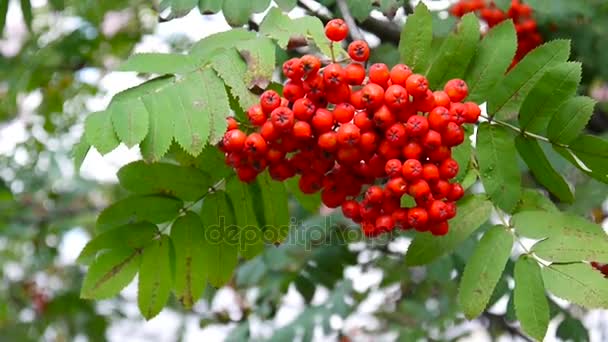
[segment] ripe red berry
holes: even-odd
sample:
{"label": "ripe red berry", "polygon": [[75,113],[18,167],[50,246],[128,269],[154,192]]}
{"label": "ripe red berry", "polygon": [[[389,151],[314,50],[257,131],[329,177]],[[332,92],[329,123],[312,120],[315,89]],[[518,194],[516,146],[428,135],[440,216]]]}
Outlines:
{"label": "ripe red berry", "polygon": [[469,102],[464,103],[466,109],[464,117],[466,123],[475,123],[477,122],[480,115],[481,115],[481,111],[479,107],[476,103],[470,102]]}
{"label": "ripe red berry", "polygon": [[237,129],[239,125],[235,118],[233,117],[228,117],[226,118],[227,124],[227,131],[234,130],[232,129]]}
{"label": "ripe red berry", "polygon": [[428,214],[425,209],[416,207],[417,208],[412,208],[408,210],[407,221],[409,225],[419,231],[425,231],[428,221]]}
{"label": "ripe red berry", "polygon": [[294,124],[293,129],[293,135],[296,139],[301,140],[307,140],[311,138],[312,136],[312,130],[310,124],[304,121],[298,121]]}
{"label": "ripe red berry", "polygon": [[452,79],[445,84],[444,90],[450,98],[452,102],[460,102],[465,99],[468,95],[468,88],[466,82],[460,79]]}
{"label": "ripe red berry", "polygon": [[384,89],[379,85],[374,83],[370,83],[363,87],[362,92],[362,100],[365,107],[372,110],[377,108],[381,106],[384,99]]}
{"label": "ripe red berry", "polygon": [[266,142],[262,136],[258,133],[251,133],[246,139],[244,145],[244,151],[249,154],[253,156],[261,156],[266,154],[267,150],[267,146]]}
{"label": "ripe red berry", "polygon": [[371,130],[374,126],[374,122],[370,119],[367,112],[363,111],[355,114],[353,122],[358,127],[364,132]]}
{"label": "ripe red berry", "polygon": [[418,143],[413,141],[409,141],[404,147],[402,151],[403,157],[407,159],[411,159],[420,160],[422,156],[423,152],[422,146]]}
{"label": "ripe red berry", "polygon": [[406,181],[401,177],[396,177],[389,180],[386,185],[386,189],[390,192],[390,194],[397,198],[401,198],[407,191],[408,187]]}
{"label": "ripe red berry", "polygon": [[262,126],[260,130],[260,133],[265,140],[270,142],[275,140],[279,138],[280,134],[280,133],[274,126],[271,121],[266,121]]}
{"label": "ripe red berry", "polygon": [[406,132],[409,137],[422,137],[428,132],[429,128],[429,124],[427,118],[419,115],[414,115],[407,120],[406,127]]}
{"label": "ripe red berry", "polygon": [[443,199],[447,197],[450,192],[452,188],[452,186],[448,181],[441,179],[440,179],[431,184],[431,189],[432,193],[435,199]]}
{"label": "ripe red berry", "polygon": [[454,183],[452,184],[451,185],[450,190],[446,197],[449,201],[457,201],[461,199],[464,195],[465,192],[463,187],[458,183]]}
{"label": "ripe red berry", "polygon": [[417,199],[420,198],[430,195],[431,192],[430,187],[426,181],[422,179],[417,179],[411,183],[408,189],[408,193],[413,197]]}
{"label": "ripe red berry", "polygon": [[371,185],[367,190],[365,194],[365,200],[369,203],[374,203],[376,204],[381,202],[383,198],[383,192],[382,188],[376,185]]}
{"label": "ripe red berry", "polygon": [[439,167],[440,174],[442,179],[450,179],[454,177],[458,174],[459,170],[459,166],[458,164],[454,159],[448,158],[441,162],[440,166]]}
{"label": "ripe red berry", "polygon": [[253,167],[247,166],[236,168],[237,176],[242,182],[249,183],[256,179],[258,173],[257,173]]}
{"label": "ripe red berry", "polygon": [[384,97],[385,104],[392,110],[401,110],[406,108],[409,104],[409,96],[405,88],[399,85],[394,84],[394,85],[389,86],[385,92]]}
{"label": "ripe red berry", "polygon": [[432,92],[435,100],[435,105],[447,108],[449,108],[451,101],[449,97],[445,91],[438,91]]}
{"label": "ripe red berry", "polygon": [[314,104],[310,99],[306,98],[300,98],[294,102],[293,107],[293,112],[296,119],[304,121],[309,121],[315,113],[315,108]]}
{"label": "ripe red berry", "polygon": [[377,84],[384,87],[387,83],[390,77],[390,72],[386,64],[382,63],[376,63],[370,66],[369,75],[370,82]]}
{"label": "ripe red berry", "polygon": [[346,123],[341,125],[337,132],[337,136],[338,144],[344,146],[355,146],[359,143],[361,135],[360,130],[356,125],[350,123]]}
{"label": "ripe red berry", "polygon": [[283,106],[287,106],[289,102],[294,102],[298,99],[303,98],[305,94],[301,81],[297,80],[298,81],[290,80],[284,85],[283,90],[283,96],[288,102]]}
{"label": "ripe red berry", "polygon": [[338,104],[334,109],[333,114],[335,120],[340,123],[345,123],[349,122],[353,119],[355,112],[355,107],[353,106],[349,103],[347,102],[346,102]]}
{"label": "ripe red berry", "polygon": [[422,172],[423,170],[422,165],[419,160],[415,159],[407,159],[403,164],[402,170],[402,174],[405,179],[409,181],[412,181],[418,179],[422,176]]}
{"label": "ripe red berry", "polygon": [[451,117],[451,121],[457,123],[458,125],[462,125],[465,122],[467,113],[466,115],[467,110],[466,106],[462,103],[452,103],[449,110],[450,112]]}
{"label": "ripe red berry", "polygon": [[300,189],[303,193],[308,194],[312,194],[319,191],[322,187],[322,181],[323,175],[312,172],[306,172],[308,173],[303,173],[298,183]]}
{"label": "ripe red berry", "polygon": [[293,112],[289,108],[285,107],[279,107],[273,110],[271,114],[270,119],[274,127],[280,132],[286,132],[292,129],[294,125],[295,119]]}
{"label": "ripe red berry", "polygon": [[312,125],[316,133],[323,133],[331,130],[334,124],[334,120],[333,115],[329,110],[322,108],[318,108],[316,112],[312,118]]}
{"label": "ripe red berry", "polygon": [[447,221],[443,221],[439,222],[435,222],[433,223],[429,226],[429,229],[433,235],[438,236],[443,236],[447,234],[449,230],[449,225]]}
{"label": "ripe red berry", "polygon": [[413,104],[417,111],[422,112],[429,112],[435,108],[435,99],[433,94],[431,90],[427,90],[425,94],[421,96],[414,99]]}
{"label": "ripe red berry", "polygon": [[305,55],[300,58],[300,59],[305,75],[316,74],[319,70],[321,66],[321,62],[318,57],[311,55]]}
{"label": "ripe red berry", "polygon": [[324,188],[321,193],[321,199],[324,205],[330,208],[337,208],[343,203],[346,198],[346,194],[343,190],[336,187],[329,188]]}
{"label": "ripe red berry", "polygon": [[399,85],[405,88],[407,79],[413,74],[412,70],[406,65],[402,64],[397,64],[391,69],[390,74],[390,78],[393,85]]}
{"label": "ripe red berry", "polygon": [[427,156],[430,161],[435,163],[440,162],[446,159],[451,157],[451,152],[450,148],[444,145],[440,146],[440,147],[433,150],[427,151]]}
{"label": "ripe red berry", "polygon": [[348,200],[343,203],[342,204],[342,211],[345,217],[352,219],[355,219],[360,218],[360,206],[357,201],[352,200]]}
{"label": "ripe red berry", "polygon": [[408,222],[407,220],[408,214],[408,210],[404,208],[399,208],[393,212],[392,215],[393,220],[395,223],[395,227],[404,230],[410,229],[411,227]]}
{"label": "ripe red berry", "polygon": [[223,144],[226,151],[231,152],[239,152],[243,149],[247,135],[239,129],[233,129],[226,132],[223,138]]}
{"label": "ripe red berry", "polygon": [[326,86],[336,87],[343,83],[345,78],[344,71],[340,64],[334,63],[324,68],[323,73],[323,79]]}
{"label": "ripe red berry", "polygon": [[361,62],[365,62],[369,59],[370,51],[368,44],[364,41],[360,40],[355,40],[349,44],[348,49],[348,53],[351,59],[355,61]]}
{"label": "ripe red berry", "polygon": [[447,220],[447,219],[449,215],[449,210],[447,205],[445,202],[438,200],[434,200],[430,205],[428,210],[429,218],[430,220],[438,222]]}
{"label": "ripe red berry", "polygon": [[265,114],[270,114],[274,109],[278,108],[281,104],[281,98],[278,93],[273,90],[266,90],[260,97],[260,102],[261,108]]}
{"label": "ripe red berry", "polygon": [[377,148],[379,140],[378,136],[375,132],[371,131],[367,132],[365,132],[361,134],[360,143],[360,148],[365,152],[373,152],[377,150]]}
{"label": "ripe red berry", "polygon": [[344,69],[344,79],[347,84],[352,85],[361,85],[365,78],[366,74],[364,66],[358,63],[349,63]]}
{"label": "ripe red berry", "polygon": [[256,104],[249,108],[247,114],[248,119],[251,123],[251,124],[255,126],[262,126],[267,119],[266,115],[262,109],[261,105]]}
{"label": "ripe red berry", "polygon": [[299,58],[293,58],[286,61],[283,65],[282,69],[285,76],[293,80],[299,80],[303,77],[304,73],[304,66]]}
{"label": "ripe red berry", "polygon": [[442,133],[442,140],[445,145],[449,147],[455,146],[459,145],[463,143],[465,138],[465,134],[464,129],[453,122],[449,122],[447,126]]}
{"label": "ripe red berry", "polygon": [[425,96],[429,86],[428,81],[424,76],[417,74],[411,74],[406,81],[406,89],[408,93],[414,97],[420,97]]}
{"label": "ripe red berry", "polygon": [[397,122],[390,126],[385,132],[385,139],[390,142],[393,147],[401,147],[405,145],[407,137],[406,128],[401,123]]}
{"label": "ripe red berry", "polygon": [[326,24],[325,29],[325,34],[328,39],[332,41],[337,42],[344,40],[348,34],[348,27],[345,22],[341,19],[332,19]]}
{"label": "ripe red berry", "polygon": [[388,177],[394,178],[395,177],[400,177],[402,173],[402,164],[400,160],[398,159],[391,159],[386,162],[385,167],[385,171]]}
{"label": "ripe red berry", "polygon": [[436,149],[440,147],[442,143],[442,138],[440,133],[436,131],[433,130],[429,130],[422,138],[422,143],[423,147],[427,150],[432,150]]}
{"label": "ripe red berry", "polygon": [[376,219],[376,229],[377,229],[383,232],[387,232],[393,230],[394,228],[394,222],[391,215],[382,215]]}
{"label": "ripe red berry", "polygon": [[320,148],[325,151],[331,152],[336,150],[338,146],[337,136],[337,132],[330,131],[324,133],[319,136],[317,143]]}
{"label": "ripe red berry", "polygon": [[430,163],[427,163],[423,165],[422,176],[422,178],[428,182],[431,183],[438,181],[440,179],[440,175],[438,167],[434,164]]}

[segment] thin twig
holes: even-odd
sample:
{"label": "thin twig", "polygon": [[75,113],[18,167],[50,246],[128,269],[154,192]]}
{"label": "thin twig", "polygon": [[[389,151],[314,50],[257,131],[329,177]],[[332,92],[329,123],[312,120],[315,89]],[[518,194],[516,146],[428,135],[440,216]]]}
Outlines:
{"label": "thin twig", "polygon": [[508,128],[525,136],[527,136],[564,148],[568,148],[568,146],[563,144],[557,143],[552,141],[548,138],[544,136],[529,132],[522,129],[514,125],[508,123],[482,114],[481,117],[485,118],[489,122],[493,122],[501,126]]}

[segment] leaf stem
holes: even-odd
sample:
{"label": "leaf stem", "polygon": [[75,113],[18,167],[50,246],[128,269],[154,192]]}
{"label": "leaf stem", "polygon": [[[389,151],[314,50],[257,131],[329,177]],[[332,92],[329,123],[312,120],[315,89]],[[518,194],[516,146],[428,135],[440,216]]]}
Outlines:
{"label": "leaf stem", "polygon": [[525,131],[518,127],[509,123],[482,114],[481,117],[482,117],[488,120],[488,122],[493,122],[499,125],[510,129],[524,136],[528,136],[557,146],[565,148],[568,148],[568,146],[563,144],[557,143],[552,141],[548,138],[544,136],[529,132]]}

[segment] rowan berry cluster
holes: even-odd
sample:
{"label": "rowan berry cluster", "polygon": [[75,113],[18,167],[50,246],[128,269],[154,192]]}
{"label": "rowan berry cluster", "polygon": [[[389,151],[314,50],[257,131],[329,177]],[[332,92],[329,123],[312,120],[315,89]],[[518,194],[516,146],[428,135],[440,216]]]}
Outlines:
{"label": "rowan berry cluster", "polygon": [[[228,129],[220,146],[226,155],[226,163],[235,168],[238,176],[244,182],[253,181],[266,167],[274,180],[282,181],[300,174],[299,187],[303,193],[310,194],[320,191],[322,202],[329,208],[341,207],[345,216],[360,224],[366,236],[374,236],[399,228],[444,235],[449,229],[448,220],[456,215],[456,203],[464,194],[463,186],[451,180],[458,174],[459,165],[451,156],[451,149],[465,141],[463,123],[476,123],[481,111],[476,103],[462,101],[469,95],[466,83],[459,79],[450,80],[442,90],[432,92],[425,77],[415,73],[406,65],[398,64],[391,68],[381,63],[371,65],[367,73],[364,64],[371,53],[365,41],[355,41],[348,45],[349,63],[344,65],[335,62],[323,67],[320,59],[311,55],[291,59],[284,63],[282,70],[287,79],[281,95],[269,89],[261,95],[259,103],[248,109],[247,118],[256,131],[246,135],[233,118],[229,118]],[[326,25],[326,36],[333,42],[340,42],[347,36],[348,28],[341,19],[334,19]],[[402,208],[400,200],[407,193],[417,204],[412,208]]]}
{"label": "rowan berry cluster", "polygon": [[591,262],[591,266],[599,271],[603,274],[605,278],[608,278],[608,264],[603,264],[596,262]]}
{"label": "rowan berry cluster", "polygon": [[487,23],[490,28],[510,18],[514,22],[517,34],[518,46],[517,51],[512,63],[512,67],[516,64],[528,53],[535,48],[544,42],[537,28],[537,23],[533,17],[533,11],[530,6],[522,3],[521,0],[512,0],[511,6],[507,12],[503,11],[496,6],[493,1],[479,0],[461,0],[450,9],[453,16],[461,17],[467,13],[474,12]]}

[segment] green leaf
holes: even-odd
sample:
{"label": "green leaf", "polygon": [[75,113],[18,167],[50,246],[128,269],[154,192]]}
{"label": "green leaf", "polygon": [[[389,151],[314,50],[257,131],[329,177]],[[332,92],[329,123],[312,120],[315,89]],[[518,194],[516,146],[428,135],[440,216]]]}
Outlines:
{"label": "green leaf", "polygon": [[304,299],[306,303],[310,303],[313,297],[316,290],[315,284],[309,279],[301,275],[299,275],[294,281],[297,291],[301,294]]}
{"label": "green leaf", "polygon": [[148,221],[156,224],[169,221],[176,217],[183,205],[182,201],[171,197],[148,195],[143,196],[135,195],[126,198],[114,203],[102,211],[97,220],[96,228],[99,233],[104,232],[112,228],[143,221]]}
{"label": "green leaf", "polygon": [[246,111],[258,101],[257,97],[249,91],[248,86],[244,81],[243,76],[247,71],[247,65],[246,63],[239,54],[236,49],[228,49],[214,56],[211,62],[214,69],[223,80],[227,86],[231,88],[231,92],[237,99],[242,109]]}
{"label": "green leaf", "polygon": [[598,308],[608,308],[608,279],[605,279],[601,273],[592,268],[589,264],[583,263],[573,263],[571,264],[553,264],[544,268],[542,273],[546,289],[556,296],[589,309]]}
{"label": "green leaf", "polygon": [[517,43],[516,35],[514,26],[512,20],[507,20],[496,26],[490,30],[481,42],[465,78],[469,91],[468,100],[480,103],[486,101],[488,94],[492,89],[500,80],[511,63],[516,51]]}
{"label": "green leaf", "polygon": [[318,213],[321,203],[320,193],[310,194],[304,194],[299,188],[298,181],[299,183],[299,176],[297,177],[293,177],[285,181],[285,185],[290,193],[294,196],[299,204],[310,213],[314,214]]}
{"label": "green leaf", "polygon": [[296,5],[297,4],[297,0],[275,0],[275,1],[281,10],[285,11],[289,11],[293,9]]}
{"label": "green leaf", "polygon": [[495,226],[486,232],[476,247],[465,268],[460,285],[458,298],[465,315],[468,319],[472,319],[480,315],[485,309],[497,283],[501,276],[507,261],[510,255],[513,244],[513,237],[504,226]]}
{"label": "green leaf", "polygon": [[[247,227],[240,224],[235,218],[235,214],[232,205],[225,192],[218,191],[208,195],[205,199],[201,211],[201,218],[203,223],[205,240],[202,247],[205,265],[207,265],[209,282],[214,286],[219,287],[227,283],[232,277],[235,268],[238,262],[238,248],[239,238],[246,239]],[[239,212],[242,208],[240,202],[235,202],[239,204]]]}
{"label": "green leaf", "polygon": [[176,247],[175,250],[175,279],[173,287],[177,298],[185,308],[190,309],[199,300],[203,293],[207,283],[208,271],[213,265],[207,263],[208,261],[203,250],[205,242],[205,234],[200,217],[189,210],[185,215],[178,218],[172,226],[171,231],[171,239]]}
{"label": "green leaf", "polygon": [[210,35],[200,40],[193,45],[190,51],[190,55],[194,56],[197,61],[208,61],[216,54],[226,49],[234,48],[239,42],[257,38],[254,32],[246,30],[242,28],[236,28],[230,30]]}
{"label": "green leaf", "polygon": [[104,299],[112,297],[117,294],[132,281],[139,268],[140,260],[140,251],[132,249],[114,249],[100,255],[90,266],[84,279],[80,295],[83,299]]}
{"label": "green leaf", "polygon": [[582,135],[571,143],[568,149],[553,145],[555,150],[572,164],[591,177],[608,185],[608,141],[595,136],[587,135]]}
{"label": "green leaf", "polygon": [[438,237],[427,234],[417,234],[406,253],[405,260],[407,265],[414,266],[427,264],[452,251],[465,240],[480,226],[489,219],[493,207],[491,202],[480,196],[469,196],[458,203],[458,212],[456,217],[450,221],[450,229],[447,235],[442,237]]}
{"label": "green leaf", "polygon": [[239,250],[242,256],[248,259],[258,255],[263,249],[264,245],[263,234],[258,221],[259,217],[263,217],[264,205],[260,200],[254,201],[252,194],[254,185],[247,185],[235,178],[231,178],[226,185],[226,190],[231,202],[238,205],[238,210],[235,211],[236,223],[239,228],[238,240],[239,242]]}
{"label": "green leaf", "polygon": [[187,14],[197,5],[197,0],[163,0],[161,3],[161,11],[169,7],[170,5],[171,11],[171,15],[166,19],[171,19],[185,16]]}
{"label": "green leaf", "polygon": [[427,75],[431,88],[435,89],[443,86],[448,80],[463,77],[476,51],[480,36],[479,25],[479,21],[473,13],[469,13],[463,17],[455,32],[452,32],[442,44],[437,56],[428,68]]}
{"label": "green leaf", "polygon": [[199,0],[199,4],[198,6],[201,13],[202,14],[213,14],[217,13],[222,10],[223,0]]}
{"label": "green leaf", "polygon": [[523,101],[534,85],[544,74],[550,68],[561,62],[566,62],[570,53],[570,40],[555,40],[546,43],[536,48],[528,54],[498,83],[488,95],[488,113],[492,116],[499,118],[513,118],[517,113]]}
{"label": "green leaf", "polygon": [[546,334],[550,318],[548,302],[546,296],[540,267],[534,259],[528,256],[522,255],[515,264],[514,276],[515,280],[514,297],[514,302],[516,314],[524,332],[537,340],[542,341]]}
{"label": "green leaf", "polygon": [[91,262],[99,252],[108,249],[126,248],[129,249],[138,249],[142,247],[152,240],[157,235],[158,230],[156,225],[146,222],[140,222],[117,227],[106,231],[96,236],[95,238],[88,242],[79,255],[77,261],[83,264],[87,264]]}
{"label": "green leaf", "polygon": [[557,212],[533,211],[527,211],[518,213],[511,218],[511,225],[515,227],[518,233],[526,237],[534,239],[555,238],[569,238],[574,240],[581,239],[590,241],[596,239],[606,239],[606,234],[600,226],[588,221],[581,217],[575,215]]}
{"label": "green leaf", "polygon": [[373,8],[372,6],[372,2],[368,0],[347,0],[346,2],[349,9],[353,17],[357,20],[361,22],[368,18]]}
{"label": "green leaf", "polygon": [[272,78],[275,66],[275,47],[271,40],[266,38],[260,38],[255,40],[245,41],[238,44],[237,49],[247,64],[247,72],[243,75],[243,79],[248,88],[258,87],[264,89],[268,86]]}
{"label": "green leaf", "polygon": [[585,327],[581,322],[581,321],[571,317],[566,317],[559,325],[556,332],[556,336],[564,341],[585,342],[589,341],[589,335],[588,331]]}
{"label": "green leaf", "polygon": [[530,169],[536,180],[548,190],[562,201],[571,204],[574,200],[574,196],[568,184],[560,173],[555,170],[546,156],[543,150],[535,139],[518,135],[515,140],[516,147],[520,155]]}
{"label": "green leaf", "polygon": [[171,240],[167,235],[163,235],[143,249],[138,279],[138,306],[143,316],[148,320],[156,316],[164,307],[168,301],[173,283],[173,275],[171,261],[171,253],[172,251]]}
{"label": "green leaf", "polygon": [[140,73],[165,74],[182,74],[190,72],[196,69],[197,67],[195,60],[189,55],[174,53],[138,53],[130,56],[125,62],[121,64],[117,71],[131,71]]}
{"label": "green leaf", "polygon": [[511,133],[505,127],[494,125],[484,122],[479,127],[477,134],[477,156],[480,172],[480,176],[486,192],[496,205],[507,212],[512,212],[521,195],[521,175],[519,170],[516,150]]}
{"label": "green leaf", "polygon": [[421,73],[425,71],[429,62],[431,54],[432,32],[432,16],[425,4],[421,2],[415,9],[413,14],[408,16],[405,24],[400,36],[400,40],[398,49],[400,53],[402,62],[409,66],[416,72]]}
{"label": "green leaf", "polygon": [[83,135],[78,143],[73,147],[71,156],[74,160],[74,170],[78,173],[91,147],[91,146],[87,141],[85,136]]}
{"label": "green leaf", "polygon": [[32,31],[32,19],[33,21],[32,6],[29,0],[20,0],[20,5],[23,18],[27,27],[30,32]]}
{"label": "green leaf", "polygon": [[104,111],[96,112],[89,114],[85,121],[85,131],[84,135],[87,143],[96,148],[98,152],[103,155],[108,153],[115,149],[120,143],[113,128],[111,118],[111,113]]}
{"label": "green leaf", "polygon": [[139,143],[145,138],[148,133],[149,123],[148,124],[149,119],[147,110],[144,104],[138,100],[133,100],[129,101],[114,101],[106,111],[111,113],[111,118],[115,132],[120,139],[129,148]]}
{"label": "green leaf", "polygon": [[555,212],[559,211],[559,210],[552,201],[540,192],[535,189],[524,188],[520,199],[517,206],[514,211],[516,213],[526,211],[540,211]]}
{"label": "green leaf", "polygon": [[261,223],[264,234],[264,241],[268,243],[281,243],[287,237],[290,227],[290,218],[289,213],[287,192],[284,183],[272,180],[268,173],[265,172],[257,176],[257,188],[260,197],[255,199],[263,204],[263,209],[260,216],[259,221]]}
{"label": "green leaf", "polygon": [[507,12],[510,8],[512,3],[511,0],[494,0],[494,3],[496,7],[500,9],[504,12]]}
{"label": "green leaf", "polygon": [[236,27],[245,25],[248,21],[249,17],[252,13],[253,9],[253,1],[231,0],[224,0],[222,8],[223,13],[225,18],[229,25]]}
{"label": "green leaf", "polygon": [[549,123],[547,130],[547,137],[553,142],[563,144],[569,144],[577,138],[586,126],[593,112],[596,102],[594,99],[584,96],[580,96],[569,99],[560,106]]}
{"label": "green leaf", "polygon": [[252,3],[252,11],[253,13],[257,13],[264,12],[270,5],[271,0],[253,0]]}
{"label": "green leaf", "polygon": [[117,175],[121,185],[126,189],[137,194],[162,194],[176,197],[186,201],[195,201],[208,192],[211,185],[210,177],[198,169],[190,167],[183,167],[178,165],[163,163],[156,163],[148,164],[143,161],[135,161],[123,167],[118,171]]}
{"label": "green leaf", "polygon": [[590,235],[584,235],[582,236],[555,236],[538,243],[531,249],[535,254],[545,260],[556,262],[574,262],[583,260],[588,261],[608,262],[608,235],[601,237],[594,237]]}
{"label": "green leaf", "polygon": [[1,2],[0,3],[0,37],[4,36],[3,35],[6,22],[6,18],[8,10],[9,1],[3,1]]}
{"label": "green leaf", "polygon": [[567,99],[575,94],[578,85],[581,79],[581,64],[573,62],[564,62],[556,65],[550,68],[535,84],[527,96],[523,101],[519,114],[519,121],[522,130],[540,134],[544,134],[549,122],[561,104]]}
{"label": "green leaf", "polygon": [[174,127],[173,117],[165,113],[173,113],[176,109],[174,106],[174,99],[170,98],[169,91],[164,91],[168,96],[161,96],[151,95],[143,97],[143,102],[149,114],[149,126],[148,133],[140,145],[141,152],[144,158],[149,161],[158,161],[165,155],[169,148],[173,139]]}
{"label": "green leaf", "polygon": [[403,194],[400,200],[400,207],[403,208],[412,208],[417,206],[417,205],[413,197],[407,194]]}

